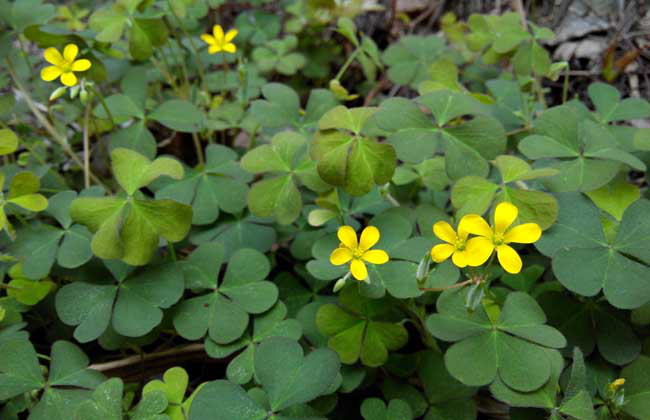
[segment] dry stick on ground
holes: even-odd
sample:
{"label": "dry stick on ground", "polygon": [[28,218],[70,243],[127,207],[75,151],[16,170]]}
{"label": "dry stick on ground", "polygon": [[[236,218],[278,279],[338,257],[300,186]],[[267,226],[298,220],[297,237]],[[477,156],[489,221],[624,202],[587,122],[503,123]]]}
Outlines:
{"label": "dry stick on ground", "polygon": [[205,350],[203,343],[194,343],[185,346],[173,348],[168,350],[152,353],[140,355],[135,355],[109,362],[93,364],[89,366],[89,368],[97,371],[104,372],[121,368],[158,359],[169,358],[189,353],[202,352]]}

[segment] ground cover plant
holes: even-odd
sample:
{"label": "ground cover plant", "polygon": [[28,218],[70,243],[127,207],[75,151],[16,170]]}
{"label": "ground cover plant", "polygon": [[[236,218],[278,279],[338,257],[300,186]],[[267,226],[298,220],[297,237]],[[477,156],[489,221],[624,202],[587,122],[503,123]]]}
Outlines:
{"label": "ground cover plant", "polygon": [[366,420],[579,419],[650,419],[650,207],[647,172],[650,130],[638,122],[650,118],[650,103],[638,95],[620,91],[616,81],[637,56],[613,62],[611,50],[601,72],[577,86],[571,64],[550,54],[555,33],[527,14],[537,2],[513,2],[494,13],[455,14],[441,2],[417,13],[399,12],[397,2],[166,0],[75,1],[57,5],[45,0],[0,0],[0,418],[40,420],[237,420],[362,419]]}

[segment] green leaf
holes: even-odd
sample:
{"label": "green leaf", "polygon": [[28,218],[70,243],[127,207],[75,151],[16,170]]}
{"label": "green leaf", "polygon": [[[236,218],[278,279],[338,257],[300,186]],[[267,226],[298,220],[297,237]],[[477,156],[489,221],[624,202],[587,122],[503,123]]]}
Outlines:
{"label": "green leaf", "polygon": [[201,420],[209,418],[216,420],[229,420],[237,418],[243,420],[263,420],[267,419],[267,410],[249,396],[243,388],[230,382],[222,380],[216,380],[218,381],[208,382],[199,390],[190,407],[189,420]]}
{"label": "green leaf", "polygon": [[249,207],[254,214],[263,217],[275,217],[280,224],[290,224],[299,216],[302,208],[302,201],[300,193],[296,187],[290,174],[266,179],[253,184],[248,196]]}
{"label": "green leaf", "polygon": [[334,382],[339,372],[340,363],[335,353],[328,349],[317,349],[305,356],[302,348],[297,342],[290,339],[277,337],[267,339],[259,345],[255,354],[255,375],[268,394],[271,410],[276,411],[299,404],[306,403],[326,393]]}
{"label": "green leaf", "polygon": [[239,213],[246,205],[246,197],[248,190],[246,183],[251,179],[250,175],[243,171],[236,161],[237,155],[234,151],[224,146],[214,144],[207,147],[205,151],[206,157],[206,164],[203,168],[191,169],[184,180],[168,183],[156,192],[156,198],[172,199],[187,204],[192,204],[192,225],[208,225],[218,219],[220,209],[229,213]]}
{"label": "green leaf", "polygon": [[319,122],[319,130],[325,130],[338,129],[347,130],[357,135],[361,134],[361,132],[367,120],[379,110],[375,107],[361,107],[349,109],[341,105],[330,110],[322,116]]}
{"label": "green leaf", "polygon": [[[74,199],[70,208],[70,214],[73,220],[86,226],[94,234],[91,245],[94,254],[101,258],[108,259],[120,259],[131,265],[145,265],[150,259],[159,243],[159,236],[170,242],[180,242],[187,234],[191,225],[192,213],[191,207],[172,200],[128,199],[114,197],[100,198],[82,198]],[[155,168],[148,173],[156,172]]]}
{"label": "green leaf", "polygon": [[170,420],[186,420],[189,411],[191,400],[185,401],[185,394],[189,381],[189,377],[186,371],[180,367],[174,367],[164,371],[163,380],[154,380],[147,383],[142,390],[143,397],[147,394],[151,393],[162,392],[166,397],[168,405],[164,413],[168,416]]}
{"label": "green leaf", "polygon": [[13,340],[0,341],[0,352],[4,355],[0,361],[0,399],[6,400],[21,394],[27,392],[39,389],[45,385],[45,383],[35,350],[31,343],[25,339],[11,339]]}
{"label": "green leaf", "polygon": [[380,143],[371,138],[359,137],[335,130],[318,131],[311,144],[310,151],[311,158],[318,162],[318,173],[323,180],[332,185],[341,186],[351,195],[363,195],[369,192],[374,185],[383,185],[391,180],[396,164],[396,154],[392,146]]}
{"label": "green leaf", "polygon": [[568,104],[548,109],[536,121],[535,134],[520,141],[519,150],[527,157],[534,160],[549,158],[567,158],[569,159],[548,161],[550,167],[559,170],[558,174],[544,179],[544,183],[553,191],[563,192],[572,191],[589,191],[602,187],[615,177],[623,163],[639,170],[645,170],[645,164],[635,156],[621,149],[619,144],[608,129],[587,119],[579,119],[577,110]]}
{"label": "green leaf", "polygon": [[177,160],[166,157],[161,157],[151,161],[144,156],[132,150],[121,148],[117,148],[112,151],[111,155],[113,172],[119,184],[129,195],[133,195],[137,190],[146,186],[156,179],[161,176],[167,176],[180,180],[183,176],[183,167]]}
{"label": "green leaf", "polygon": [[203,112],[195,105],[188,101],[177,99],[171,99],[162,103],[149,114],[149,118],[159,122],[166,127],[176,131],[183,132],[195,133],[203,129],[205,116]]}
{"label": "green leaf", "polygon": [[327,345],[337,352],[342,362],[346,364],[352,364],[359,360],[366,366],[375,367],[383,365],[387,360],[389,351],[396,350],[405,345],[408,339],[408,331],[400,324],[372,319],[390,312],[390,306],[385,304],[385,300],[371,300],[359,295],[358,288],[348,286],[341,291],[339,299],[339,305],[329,304],[321,306],[317,314],[316,323],[320,332],[330,337]]}
{"label": "green leaf", "polygon": [[621,101],[621,95],[615,87],[604,83],[592,83],[588,88],[588,95],[594,104],[600,120],[604,124],[615,121],[628,120],[646,118],[650,115],[650,104],[645,100],[638,98],[627,98]]}
{"label": "green leaf", "polygon": [[35,305],[42,300],[55,288],[55,284],[51,280],[47,279],[36,281],[30,280],[23,278],[13,278],[8,284],[7,296],[13,297],[20,303],[30,306]]}
{"label": "green leaf", "polygon": [[92,283],[88,282],[75,282],[62,287],[56,295],[56,310],[62,321],[68,325],[76,326],[73,336],[80,342],[89,342],[104,334],[110,323],[117,333],[129,337],[140,337],[148,333],[161,322],[163,314],[161,308],[168,308],[179,300],[184,289],[182,272],[175,264],[151,266],[145,271],[117,283],[113,282]]}
{"label": "green leaf", "polygon": [[622,407],[624,412],[636,418],[644,418],[650,416],[650,358],[641,355],[637,360],[623,369],[620,376],[626,380],[624,387],[625,395],[625,405]]}
{"label": "green leaf", "polygon": [[232,255],[223,279],[219,284],[217,276],[220,263],[223,259],[225,249],[218,243],[208,243],[200,246],[192,253],[184,269],[187,280],[194,287],[207,290],[207,292],[184,301],[176,308],[173,323],[180,335],[188,339],[197,339],[203,337],[208,331],[210,339],[219,344],[227,344],[241,337],[249,323],[249,314],[259,314],[271,308],[277,300],[278,294],[277,287],[272,283],[264,280],[270,270],[269,262],[264,255],[252,249],[240,249]]}
{"label": "green leaf", "polygon": [[483,215],[489,208],[499,187],[495,184],[481,177],[473,176],[468,176],[462,178],[455,183],[451,191],[451,200],[452,204],[457,210],[457,218],[467,214],[476,214]]}
{"label": "green leaf", "polygon": [[5,18],[17,32],[21,32],[29,26],[47,23],[51,18],[55,16],[56,12],[54,5],[50,4],[43,4],[42,0],[25,0],[21,1],[12,2],[10,13],[9,10],[9,4],[2,6],[5,8],[4,12],[10,14]]}
{"label": "green leaf", "polygon": [[262,92],[266,100],[256,100],[251,103],[250,112],[254,120],[264,127],[273,128],[278,128],[297,125],[299,120],[299,115],[300,101],[296,92],[287,86],[279,83],[270,83],[262,87]]}
{"label": "green leaf", "polygon": [[607,212],[613,216],[619,221],[622,219],[624,212],[630,205],[641,197],[640,190],[636,185],[628,183],[624,179],[620,178],[598,189],[587,192],[587,196],[601,209]]}
{"label": "green leaf", "polygon": [[602,290],[608,301],[617,308],[629,309],[638,308],[650,300],[647,281],[650,270],[647,266],[627,257],[627,253],[646,264],[650,263],[647,240],[650,227],[645,221],[650,213],[650,203],[646,200],[638,200],[627,208],[623,216],[618,233],[612,245],[608,244],[604,236],[599,212],[592,203],[578,194],[558,194],[560,212],[557,223],[544,235],[536,245],[540,252],[553,258],[553,271],[560,282],[568,289],[584,296],[594,296]]}
{"label": "green leaf", "polygon": [[404,401],[397,399],[391,400],[387,406],[380,398],[369,398],[364,400],[361,406],[361,415],[366,420],[409,420],[413,419],[413,414],[409,405]]}
{"label": "green leaf", "polygon": [[[544,324],[546,317],[534,299],[522,292],[511,292],[507,297],[496,324],[493,325],[484,309],[481,305],[472,313],[465,308],[466,290],[444,291],[437,302],[438,313],[431,315],[426,321],[427,328],[434,336],[443,340],[456,342],[445,353],[445,364],[451,375],[464,384],[471,386],[480,386],[492,383],[499,377],[507,386],[518,391],[529,392],[537,390],[547,382],[551,374],[551,361],[545,347],[560,348],[566,346],[566,340],[557,330]],[[468,358],[471,353],[474,357]]]}
{"label": "green leaf", "polygon": [[121,379],[117,378],[112,378],[98,386],[93,393],[91,400],[83,401],[75,411],[74,420],[93,420],[99,418],[109,420],[122,420],[122,405],[123,383]]}
{"label": "green leaf", "polygon": [[497,380],[490,385],[490,391],[496,398],[512,407],[534,407],[550,409],[555,408],[557,403],[558,384],[564,365],[564,360],[558,351],[546,349],[547,355],[551,361],[551,367],[552,371],[551,376],[547,382],[540,388],[531,392],[520,392],[508,387],[501,379],[497,378]]}
{"label": "green leaf", "polygon": [[96,11],[90,16],[89,27],[98,33],[95,37],[96,41],[113,43],[118,41],[121,37],[126,26],[129,21],[128,17],[113,9],[104,8]]}
{"label": "green leaf", "polygon": [[8,129],[0,129],[0,156],[10,154],[16,151],[18,147],[19,140],[16,134],[12,130]]}
{"label": "green leaf", "polygon": [[556,198],[552,195],[546,192],[531,190],[521,190],[508,187],[504,187],[500,193],[496,201],[498,203],[504,201],[510,202],[519,208],[518,219],[519,223],[537,223],[543,231],[554,225],[558,215],[558,204]]}
{"label": "green leaf", "polygon": [[269,337],[286,337],[297,341],[302,335],[302,327],[296,319],[285,319],[287,312],[287,308],[282,302],[278,302],[273,308],[255,318],[253,324],[253,332],[230,344],[222,345],[206,339],[206,352],[213,358],[224,358],[244,348],[238,355],[231,360],[226,371],[229,380],[235,383],[242,384],[248,383],[252,379],[254,372],[254,363],[253,356],[258,344]]}
{"label": "green leaf", "polygon": [[400,38],[398,42],[390,45],[384,52],[382,56],[382,61],[389,67],[388,72],[388,77],[393,83],[401,85],[409,85],[415,88],[423,81],[427,79],[427,71],[430,64],[443,54],[446,50],[443,39],[435,35],[423,36],[408,35]]}

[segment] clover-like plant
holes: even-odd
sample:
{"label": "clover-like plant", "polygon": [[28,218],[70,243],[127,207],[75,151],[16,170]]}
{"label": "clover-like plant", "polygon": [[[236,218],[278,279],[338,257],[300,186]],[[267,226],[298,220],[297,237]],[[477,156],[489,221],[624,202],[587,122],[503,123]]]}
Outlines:
{"label": "clover-like plant", "polygon": [[32,344],[27,339],[10,339],[0,342],[0,352],[3,356],[0,360],[0,399],[5,400],[22,394],[26,392],[42,392],[39,402],[31,409],[30,418],[37,420],[67,420],[72,418],[78,405],[85,399],[90,397],[92,390],[105,379],[101,373],[87,368],[89,361],[88,357],[75,345],[66,341],[58,341],[53,344],[51,354],[49,373],[46,378],[39,363],[37,354]]}
{"label": "clover-like plant", "polygon": [[291,131],[283,131],[273,137],[270,144],[258,146],[243,156],[241,162],[242,167],[253,174],[266,173],[277,176],[268,177],[254,183],[248,195],[248,204],[251,211],[261,217],[275,217],[280,224],[290,224],[297,219],[302,209],[302,198],[296,182],[298,182],[317,192],[323,192],[332,188],[322,181],[316,171],[316,163],[308,157],[308,143],[304,136]]}
{"label": "clover-like plant", "polygon": [[318,162],[318,172],[321,178],[331,185],[344,187],[345,191],[352,195],[362,195],[368,193],[374,185],[382,185],[390,181],[396,166],[396,156],[394,148],[390,145],[379,142],[365,131],[366,121],[379,110],[373,107],[363,107],[349,109],[343,106],[337,106],[323,115],[319,122],[319,130],[310,146],[310,156]]}
{"label": "clover-like plant", "polygon": [[345,288],[340,292],[338,304],[324,304],[317,312],[316,323],[320,331],[325,335],[329,337],[328,346],[337,352],[342,362],[346,364],[353,364],[359,360],[366,366],[375,367],[383,365],[388,360],[389,352],[396,350],[405,345],[408,340],[408,333],[404,326],[398,322],[389,298],[380,300],[367,298],[359,294],[358,288],[353,285]]}
{"label": "clover-like plant", "polygon": [[[443,90],[437,90],[421,96],[412,101],[405,98],[392,98],[382,102],[378,112],[373,117],[377,126],[388,133],[388,142],[394,146],[399,159],[406,162],[419,163],[440,151],[444,151],[446,172],[451,179],[455,180],[468,175],[486,177],[489,171],[488,160],[493,159],[505,151],[506,141],[505,130],[498,120],[486,115],[485,109],[478,101],[468,94]],[[422,107],[428,110],[430,114],[423,112]]]}
{"label": "clover-like plant", "polygon": [[117,148],[111,153],[113,173],[126,194],[97,198],[83,197],[75,199],[70,206],[70,215],[73,220],[88,227],[94,233],[91,243],[92,252],[102,259],[119,259],[131,265],[143,265],[147,263],[159,245],[161,237],[171,243],[181,241],[187,234],[191,224],[192,210],[190,206],[168,199],[153,200],[138,192],[157,178],[164,175],[179,179],[183,177],[183,167],[179,162],[171,158],[163,157],[151,161],[142,155],[129,149]]}
{"label": "clover-like plant", "polygon": [[297,410],[318,397],[332,392],[337,385],[340,363],[335,353],[327,348],[319,348],[305,355],[302,347],[296,341],[286,338],[277,337],[265,340],[258,347],[254,357],[255,377],[263,389],[248,393],[240,386],[224,380],[219,380],[206,383],[196,395],[190,408],[189,420],[202,420],[208,418],[216,420],[230,420],[235,418],[243,420],[262,420],[270,418],[292,418],[287,410]]}
{"label": "clover-like plant", "polygon": [[40,190],[40,182],[39,178],[30,172],[21,172],[13,176],[8,192],[3,192],[5,177],[4,173],[0,173],[0,231],[4,230],[9,234],[11,238],[15,238],[15,233],[13,227],[7,217],[7,213],[6,209],[10,209],[13,205],[29,211],[38,212],[45,210],[48,206],[48,202],[47,198],[37,192]]}
{"label": "clover-like plant", "polygon": [[465,306],[468,289],[455,290],[444,291],[436,303],[437,313],[430,315],[426,321],[427,328],[437,338],[455,343],[445,352],[445,364],[450,374],[464,384],[471,386],[479,386],[491,384],[496,380],[500,380],[508,387],[521,392],[535,391],[546,384],[552,374],[552,354],[566,345],[566,340],[559,331],[545,324],[546,316],[535,300],[523,292],[513,292],[508,295],[502,308],[491,306],[479,306],[471,313]]}
{"label": "clover-like plant", "polygon": [[223,246],[217,243],[208,243],[200,246],[189,257],[183,267],[189,288],[195,290],[198,295],[184,301],[176,307],[173,322],[180,335],[188,339],[195,340],[204,337],[207,332],[210,339],[219,344],[228,344],[241,337],[249,323],[250,314],[260,314],[271,308],[278,298],[278,289],[273,283],[264,280],[270,271],[270,266],[266,257],[258,251],[251,249],[243,249],[236,252],[230,257],[224,277],[219,282],[219,275],[225,252]]}
{"label": "clover-like plant", "polygon": [[[10,247],[12,253],[24,262],[23,274],[27,277],[33,279],[39,279],[47,275],[55,262],[60,266],[66,268],[77,268],[91,259],[93,254],[90,245],[92,235],[85,226],[73,222],[68,211],[73,200],[79,195],[73,191],[62,191],[50,197],[46,213],[54,218],[61,228],[41,223],[33,223],[19,230],[19,235],[17,239]],[[101,196],[101,189],[95,188],[81,192],[82,197]]]}
{"label": "clover-like plant", "polygon": [[[182,271],[176,262],[149,267],[132,275],[133,268],[121,263],[110,263],[111,273],[104,272],[105,278],[91,279],[69,283],[59,290],[56,297],[56,310],[63,323],[76,327],[73,336],[80,342],[84,343],[97,339],[111,326],[116,333],[129,337],[141,337],[148,333],[162,321],[163,315],[161,308],[168,308],[178,301],[182,295],[184,288]],[[112,273],[114,279],[110,279]]]}

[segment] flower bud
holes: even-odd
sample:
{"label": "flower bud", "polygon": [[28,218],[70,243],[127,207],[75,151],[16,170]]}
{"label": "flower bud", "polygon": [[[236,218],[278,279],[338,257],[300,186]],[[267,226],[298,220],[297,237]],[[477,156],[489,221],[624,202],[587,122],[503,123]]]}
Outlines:
{"label": "flower bud", "polygon": [[53,101],[64,95],[67,90],[67,88],[66,86],[63,86],[59,87],[52,92],[49,98],[49,101]]}

